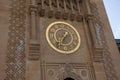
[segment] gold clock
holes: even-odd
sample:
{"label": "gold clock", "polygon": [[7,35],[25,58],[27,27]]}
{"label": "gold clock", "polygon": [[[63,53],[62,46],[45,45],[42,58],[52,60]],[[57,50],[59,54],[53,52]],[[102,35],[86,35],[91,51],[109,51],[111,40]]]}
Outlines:
{"label": "gold clock", "polygon": [[50,24],[47,28],[46,33],[46,38],[48,43],[52,48],[58,52],[65,54],[70,54],[75,52],[80,46],[80,36],[76,29],[71,25],[68,23],[60,21],[56,22],[54,22]]}

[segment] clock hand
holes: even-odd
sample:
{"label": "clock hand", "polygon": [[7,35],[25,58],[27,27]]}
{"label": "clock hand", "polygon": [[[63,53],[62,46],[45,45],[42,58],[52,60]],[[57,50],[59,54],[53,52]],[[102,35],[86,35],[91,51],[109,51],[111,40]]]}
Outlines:
{"label": "clock hand", "polygon": [[57,41],[56,41],[59,48],[61,46],[63,41],[66,37],[68,34],[68,32],[66,32],[62,35],[64,36],[60,38],[60,36]]}
{"label": "clock hand", "polygon": [[59,45],[62,45],[63,40],[65,39],[68,34],[68,32],[65,32],[62,38],[59,38]]}

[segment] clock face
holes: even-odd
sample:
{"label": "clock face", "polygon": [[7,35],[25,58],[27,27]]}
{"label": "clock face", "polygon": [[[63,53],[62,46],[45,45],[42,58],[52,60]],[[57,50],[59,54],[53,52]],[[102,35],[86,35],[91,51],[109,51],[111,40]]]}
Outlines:
{"label": "clock face", "polygon": [[50,24],[47,28],[46,33],[46,38],[48,43],[52,48],[58,52],[65,54],[69,54],[73,53],[79,48],[80,44],[80,38],[79,34],[75,28],[71,25],[65,22],[62,22],[58,21],[60,22],[54,22]]}

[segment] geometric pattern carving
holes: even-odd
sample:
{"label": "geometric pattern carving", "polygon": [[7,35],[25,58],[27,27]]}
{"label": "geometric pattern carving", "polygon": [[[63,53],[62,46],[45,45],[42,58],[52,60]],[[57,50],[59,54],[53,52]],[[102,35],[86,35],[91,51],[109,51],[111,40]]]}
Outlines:
{"label": "geometric pattern carving", "polygon": [[63,80],[67,78],[68,77],[73,78],[75,80],[90,80],[88,79],[96,80],[92,77],[95,77],[93,76],[94,72],[90,72],[91,67],[89,65],[85,64],[81,64],[67,63],[68,64],[62,63],[64,64],[45,64],[47,65],[43,67],[47,67],[43,69],[46,69],[44,70],[43,71],[47,70],[46,71],[46,72],[43,73],[46,73],[47,71],[47,74],[46,76],[42,76],[44,77],[48,76],[48,79],[51,80]]}
{"label": "geometric pattern carving", "polygon": [[[97,25],[96,27],[97,35],[97,39],[100,41],[98,42],[102,47],[103,45],[103,52],[102,57],[103,55],[103,60],[105,71],[107,78],[107,80],[118,80],[116,74],[113,63],[112,62],[111,54],[108,50],[107,43],[106,45],[107,42],[105,40],[104,34],[102,34],[102,33],[104,33],[99,31],[100,28],[97,28],[101,26]],[[95,21],[94,22],[98,23],[103,26],[104,26],[104,25],[101,20],[101,16],[100,18],[98,10],[97,7],[97,5],[95,3],[91,2],[90,5],[92,14],[94,15],[94,19]],[[101,33],[101,35],[99,34]],[[104,42],[101,42],[102,41]]]}
{"label": "geometric pattern carving", "polygon": [[117,75],[116,77],[116,72],[114,68],[114,64],[113,66],[111,55],[110,57],[111,54],[108,50],[107,46],[105,46],[104,51],[103,57],[104,56],[103,58],[104,62],[103,61],[104,65],[105,71],[107,78],[107,80],[118,80]]}
{"label": "geometric pattern carving", "polygon": [[96,4],[94,2],[90,2],[91,13],[94,15],[94,19],[97,23],[101,23],[102,25],[102,21],[100,16],[99,15],[98,9]]}
{"label": "geometric pattern carving", "polygon": [[7,65],[6,72],[6,76],[5,80],[25,80],[25,6],[26,2],[25,1],[27,0],[11,0],[11,4],[10,7],[11,5],[10,12],[10,19],[9,24],[10,22],[9,31],[8,35],[9,35],[7,50],[8,48],[7,52],[7,56],[6,67]]}
{"label": "geometric pattern carving", "polygon": [[95,23],[95,27],[97,38],[96,36],[97,40],[97,47],[99,48],[103,48],[103,39],[101,38],[103,38],[102,34],[103,36],[102,27],[97,23]]}
{"label": "geometric pattern carving", "polygon": [[94,56],[94,60],[97,62],[103,62],[103,35],[102,37],[103,33],[101,27],[99,24],[95,23],[95,27],[96,35],[96,41],[97,39],[96,43],[96,47]]}

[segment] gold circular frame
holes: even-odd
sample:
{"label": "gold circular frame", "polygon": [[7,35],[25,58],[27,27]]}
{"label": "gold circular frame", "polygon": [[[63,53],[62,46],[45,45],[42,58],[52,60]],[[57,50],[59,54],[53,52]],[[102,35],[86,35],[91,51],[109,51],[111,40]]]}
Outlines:
{"label": "gold circular frame", "polygon": [[[48,43],[52,48],[58,52],[65,54],[70,54],[76,51],[77,51],[80,46],[81,42],[80,36],[76,29],[71,25],[68,23],[60,21],[57,21],[52,23],[47,27],[46,32],[46,38]],[[59,23],[65,24],[69,26],[69,27],[73,29],[73,30],[77,36],[78,40],[78,42],[76,47],[69,51],[64,51],[57,48],[52,44],[50,40],[48,35],[49,33],[50,28],[54,25],[56,24],[60,24]]]}

